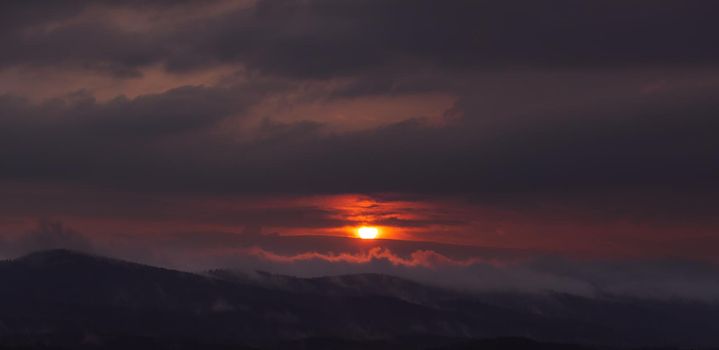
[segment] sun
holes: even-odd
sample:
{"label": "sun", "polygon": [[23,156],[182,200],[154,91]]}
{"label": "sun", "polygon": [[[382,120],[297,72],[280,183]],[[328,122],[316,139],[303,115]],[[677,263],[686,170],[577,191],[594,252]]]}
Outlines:
{"label": "sun", "polygon": [[376,227],[364,226],[357,228],[357,233],[359,238],[364,239],[373,239],[377,238],[379,233],[379,229]]}

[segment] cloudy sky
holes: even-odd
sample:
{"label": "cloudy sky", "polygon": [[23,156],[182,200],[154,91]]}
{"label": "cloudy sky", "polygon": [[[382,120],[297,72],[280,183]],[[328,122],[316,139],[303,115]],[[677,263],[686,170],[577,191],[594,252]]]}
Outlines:
{"label": "cloudy sky", "polygon": [[[704,296],[719,291],[716,268],[719,245],[719,43],[716,1],[652,0],[622,1],[588,0],[427,1],[423,0],[244,0],[168,1],[10,0],[0,2],[0,255],[10,258],[31,250],[65,247],[191,270],[222,266],[307,275],[371,271],[392,273],[438,282],[463,281],[467,286],[573,290],[584,293],[598,286],[613,292],[665,291],[686,296]],[[365,241],[355,238],[357,226],[378,226],[381,240]]]}

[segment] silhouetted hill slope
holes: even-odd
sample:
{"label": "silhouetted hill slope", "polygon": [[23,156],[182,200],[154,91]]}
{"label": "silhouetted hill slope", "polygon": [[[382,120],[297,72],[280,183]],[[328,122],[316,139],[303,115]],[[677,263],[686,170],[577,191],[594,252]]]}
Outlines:
{"label": "silhouetted hill slope", "polygon": [[458,297],[458,293],[449,291],[441,288],[423,285],[419,283],[393,276],[373,273],[306,278],[302,278],[259,271],[252,273],[246,273],[228,270],[211,270],[208,275],[221,279],[243,284],[260,286],[266,288],[284,290],[299,293],[335,296],[377,296],[392,297],[415,303],[432,304],[445,299]]}
{"label": "silhouetted hill slope", "polygon": [[[323,339],[335,344],[345,343],[399,346],[397,342],[415,348],[438,346],[461,339],[517,336],[557,342],[623,345],[719,345],[719,305],[678,301],[670,302],[616,298],[585,298],[567,295],[545,295],[497,294],[473,295],[445,290],[394,277],[374,274],[355,275],[306,279],[262,273],[250,276],[219,270],[203,275],[170,270],[62,250],[35,253],[12,261],[0,262],[0,339],[36,339],[67,336],[77,340],[107,344],[125,339],[179,339],[182,343],[243,344],[258,346],[301,344],[302,340],[319,342]],[[437,343],[413,343],[412,339],[445,339]]]}
{"label": "silhouetted hill slope", "polygon": [[474,350],[478,349],[487,350],[593,350],[597,348],[581,345],[561,343],[552,343],[540,342],[524,338],[509,337],[511,338],[501,338],[474,340],[438,348],[435,350]]}

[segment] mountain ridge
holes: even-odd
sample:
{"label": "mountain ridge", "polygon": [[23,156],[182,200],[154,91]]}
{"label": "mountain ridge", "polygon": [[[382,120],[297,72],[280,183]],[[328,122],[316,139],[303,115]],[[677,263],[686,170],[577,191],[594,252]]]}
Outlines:
{"label": "mountain ridge", "polygon": [[719,318],[719,305],[663,302],[622,299],[594,299],[561,294],[538,296],[507,294],[471,294],[452,291],[382,274],[363,274],[306,278],[260,273],[253,280],[222,270],[200,274],[167,269],[66,250],[51,250],[1,262],[0,269],[0,338],[22,334],[90,334],[101,339],[112,339],[118,335],[170,339],[180,338],[198,342],[214,342],[266,347],[278,342],[296,342],[305,339],[344,339],[351,342],[382,341],[428,337],[456,342],[482,338],[519,337],[540,341],[620,346],[702,346],[719,345],[719,325],[711,321]]}

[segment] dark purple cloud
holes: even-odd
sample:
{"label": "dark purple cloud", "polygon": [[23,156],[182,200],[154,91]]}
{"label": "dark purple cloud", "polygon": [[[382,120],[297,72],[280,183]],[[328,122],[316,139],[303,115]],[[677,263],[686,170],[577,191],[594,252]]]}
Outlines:
{"label": "dark purple cloud", "polygon": [[[610,67],[661,64],[690,64],[711,65],[719,54],[711,34],[719,28],[711,15],[716,5],[710,1],[679,1],[675,0],[618,2],[556,0],[540,3],[522,0],[500,2],[480,1],[455,1],[439,4],[433,1],[338,1],[315,0],[306,2],[284,1],[260,1],[253,6],[195,18],[176,26],[159,24],[141,34],[103,22],[82,17],[90,4],[111,10],[119,7],[160,13],[169,8],[199,8],[201,2],[172,3],[161,1],[144,2],[130,1],[98,3],[82,1],[68,1],[61,4],[11,1],[4,5],[6,42],[0,61],[6,64],[68,64],[91,68],[105,68],[120,75],[133,76],[139,74],[137,69],[150,64],[161,63],[171,70],[195,69],[228,62],[241,63],[261,72],[298,77],[324,78],[413,65],[424,65],[444,70],[464,69],[470,67],[559,67]],[[77,18],[81,19],[42,30],[45,24]]]}
{"label": "dark purple cloud", "polygon": [[[166,233],[188,224],[176,247],[234,245],[232,234],[205,235],[208,226],[222,232],[229,227],[266,227],[268,232],[321,233],[366,221],[410,232],[406,237],[469,242],[500,242],[513,247],[552,245],[559,250],[575,249],[579,240],[589,240],[610,257],[617,250],[669,254],[671,243],[681,257],[707,259],[716,243],[719,173],[719,104],[715,96],[719,81],[716,8],[714,1],[645,0],[626,2],[553,0],[540,3],[533,1],[281,1],[256,2],[156,1],[5,1],[0,6],[0,183],[13,194],[0,199],[1,219],[14,224],[40,217],[64,217],[97,229],[101,220],[112,233],[122,231],[121,222],[163,225]],[[435,204],[418,215],[409,209],[349,217],[339,206],[307,204],[319,195],[366,194],[375,199],[403,198],[414,205]],[[395,105],[427,102],[438,95],[445,99],[438,111],[403,114]],[[270,252],[287,255],[282,249],[298,244],[306,248],[303,252],[326,252],[259,232],[251,237],[271,243]],[[14,85],[25,72],[34,79],[21,88]],[[43,78],[46,71],[71,80],[67,83]],[[287,201],[287,205],[264,205],[276,197]],[[101,97],[100,91],[117,91],[119,96]],[[47,87],[61,92],[45,100]],[[448,197],[463,204],[446,204]]]}
{"label": "dark purple cloud", "polygon": [[426,125],[422,120],[411,120],[370,130],[344,133],[323,133],[320,124],[307,122],[262,124],[255,140],[235,140],[222,137],[207,139],[202,132],[228,116],[240,113],[263,95],[257,92],[239,89],[184,87],[156,95],[142,96],[133,99],[119,98],[102,103],[84,97],[34,104],[18,98],[4,97],[0,102],[7,114],[1,117],[4,178],[17,180],[27,176],[52,180],[79,178],[89,184],[118,186],[125,189],[151,188],[160,190],[238,193],[321,193],[384,192],[478,194],[668,188],[675,190],[716,189],[718,146],[712,131],[719,128],[715,116],[719,110],[710,91],[696,91],[690,96],[663,94],[608,104],[597,104],[588,109],[562,111],[554,114],[533,116],[538,121],[525,121],[524,127],[489,123],[470,105],[463,109],[464,117],[445,126]]}

